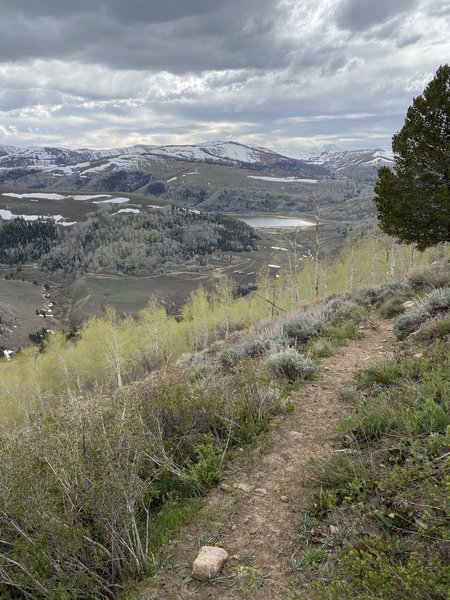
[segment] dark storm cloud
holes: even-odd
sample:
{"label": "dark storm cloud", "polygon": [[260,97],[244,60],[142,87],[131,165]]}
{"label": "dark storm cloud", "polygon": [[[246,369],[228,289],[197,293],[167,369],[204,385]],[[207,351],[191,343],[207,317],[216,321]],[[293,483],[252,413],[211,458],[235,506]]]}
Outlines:
{"label": "dark storm cloud", "polygon": [[87,63],[99,63],[118,69],[163,69],[173,72],[200,71],[209,69],[246,68],[272,68],[284,65],[290,49],[287,43],[276,38],[275,29],[280,26],[284,14],[277,0],[157,0],[123,0],[64,2],[53,0],[34,1],[26,0],[5,0],[2,4],[2,17],[0,21],[0,55],[4,60],[13,61],[38,58],[57,58],[73,59]]}
{"label": "dark storm cloud", "polygon": [[419,94],[442,61],[450,55],[448,0],[1,0],[0,25],[0,143],[104,147],[141,143],[191,143],[221,138],[277,147],[320,146],[330,143],[347,146],[387,146],[413,96]]}
{"label": "dark storm cloud", "polygon": [[384,23],[400,14],[413,10],[417,6],[418,0],[345,0],[338,5],[336,12],[336,23],[340,28],[356,32],[361,32]]}

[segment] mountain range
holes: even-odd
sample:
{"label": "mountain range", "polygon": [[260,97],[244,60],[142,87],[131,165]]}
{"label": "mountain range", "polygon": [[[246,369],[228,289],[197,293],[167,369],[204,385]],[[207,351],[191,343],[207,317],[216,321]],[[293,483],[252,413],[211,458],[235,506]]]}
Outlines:
{"label": "mountain range", "polygon": [[340,151],[316,151],[300,152],[295,156],[287,156],[266,148],[248,145],[232,141],[215,141],[202,144],[157,146],[145,145],[100,150],[86,149],[72,149],[53,147],[23,147],[0,145],[0,172],[3,176],[3,183],[8,172],[19,169],[24,169],[49,173],[53,177],[61,177],[75,174],[83,178],[91,178],[95,173],[125,169],[146,169],[158,163],[169,164],[178,161],[193,163],[205,163],[266,171],[276,174],[289,173],[298,176],[311,176],[315,177],[346,176],[356,171],[372,173],[380,164],[393,164],[392,153],[381,149],[371,149]]}

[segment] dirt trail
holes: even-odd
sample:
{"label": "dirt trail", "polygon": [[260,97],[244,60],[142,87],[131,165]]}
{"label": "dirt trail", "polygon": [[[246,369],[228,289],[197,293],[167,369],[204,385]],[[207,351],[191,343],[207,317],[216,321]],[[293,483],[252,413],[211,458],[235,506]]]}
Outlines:
{"label": "dirt trail", "polygon": [[[349,407],[339,400],[339,393],[360,371],[390,354],[394,345],[390,322],[377,321],[375,329],[370,324],[364,327],[365,338],[350,343],[336,355],[322,360],[319,377],[314,381],[303,384],[293,396],[295,412],[277,418],[272,432],[259,448],[245,449],[229,468],[224,481],[231,489],[214,489],[206,499],[199,518],[179,534],[178,539],[164,549],[170,556],[169,563],[140,597],[149,600],[196,600],[211,599],[230,600],[248,598],[259,600],[292,598],[286,587],[291,576],[285,573],[295,547],[297,514],[309,508],[313,492],[308,481],[307,472],[309,460],[330,454],[337,442],[334,426]],[[197,555],[199,545],[218,545],[226,549],[230,557],[219,581],[205,585],[190,579],[192,559]]]}

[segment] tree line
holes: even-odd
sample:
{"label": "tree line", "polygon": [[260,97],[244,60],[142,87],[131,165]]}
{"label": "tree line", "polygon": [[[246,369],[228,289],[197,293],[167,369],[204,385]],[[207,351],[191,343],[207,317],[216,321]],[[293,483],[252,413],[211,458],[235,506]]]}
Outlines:
{"label": "tree line", "polygon": [[207,261],[200,259],[218,251],[242,252],[255,249],[258,237],[252,228],[242,222],[223,215],[194,212],[174,205],[169,209],[136,214],[132,213],[118,213],[116,207],[105,207],[89,215],[85,221],[63,229],[47,219],[27,222],[20,218],[4,223],[0,243],[0,261],[12,265],[39,259],[42,269],[51,272],[59,270],[68,273],[99,272],[144,275],[163,272],[175,264],[186,263],[194,269],[208,268]]}

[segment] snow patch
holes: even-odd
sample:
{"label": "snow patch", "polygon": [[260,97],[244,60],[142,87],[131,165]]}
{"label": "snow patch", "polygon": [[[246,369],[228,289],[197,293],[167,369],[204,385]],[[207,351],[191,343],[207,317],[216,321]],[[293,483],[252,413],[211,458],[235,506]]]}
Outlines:
{"label": "snow patch", "polygon": [[60,194],[52,193],[25,193],[21,194],[11,192],[1,194],[4,196],[21,199],[28,198],[39,199],[58,200],[62,200],[66,198],[66,196]]}
{"label": "snow patch", "polygon": [[97,194],[95,195],[78,195],[70,196],[75,200],[80,200],[78,201],[88,200],[92,200],[100,198],[111,198],[110,194]]}
{"label": "snow patch", "polygon": [[273,182],[299,183],[310,183],[314,184],[319,183],[317,179],[298,178],[292,177],[282,177],[260,176],[246,176],[249,178],[266,181]]}
{"label": "snow patch", "polygon": [[140,212],[140,210],[139,209],[129,208],[123,208],[125,209],[120,209],[115,213],[112,214],[116,215],[120,213],[132,213],[139,214]]}
{"label": "snow patch", "polygon": [[106,203],[115,204],[121,204],[129,202],[129,198],[121,197],[116,197],[114,198],[110,198],[105,200],[95,201],[93,202],[96,204],[102,204]]}
{"label": "snow patch", "polygon": [[20,218],[24,219],[26,221],[35,221],[39,219],[52,220],[59,224],[63,224],[65,218],[61,215],[46,216],[42,215],[18,215],[13,213],[9,210],[5,209],[0,209],[0,218],[4,220],[10,220]]}

